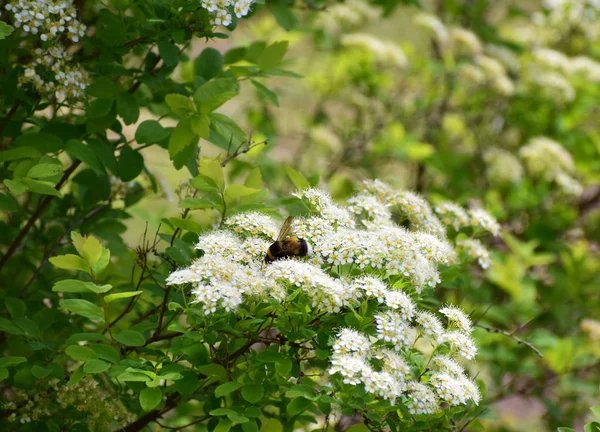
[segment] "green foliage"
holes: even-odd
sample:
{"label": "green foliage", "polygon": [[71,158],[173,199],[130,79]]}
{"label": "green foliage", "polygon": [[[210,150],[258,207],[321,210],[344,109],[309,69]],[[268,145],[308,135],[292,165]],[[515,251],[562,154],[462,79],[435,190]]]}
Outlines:
{"label": "green foliage", "polygon": [[[50,32],[51,12],[36,32],[26,30],[15,10],[26,2],[10,2],[0,21],[0,265],[0,348],[0,430],[166,430],[174,428],[240,432],[335,429],[359,419],[349,430],[570,430],[585,423],[584,432],[600,431],[598,412],[600,282],[598,188],[600,177],[598,122],[598,11],[588,1],[568,14],[560,6],[504,4],[487,0],[435,2],[436,26],[417,17],[431,6],[414,0],[327,2],[257,1],[238,17],[231,4],[227,23],[199,2],[150,0],[73,2],[71,26],[85,25],[88,29]],[[460,246],[457,265],[440,266],[441,285],[415,297],[421,310],[436,310],[444,303],[460,304],[476,323],[473,335],[480,352],[472,369],[485,399],[423,415],[410,414],[406,395],[391,404],[333,373],[322,376],[331,366],[333,345],[339,328],[354,328],[374,339],[374,320],[380,304],[372,299],[322,317],[305,291],[290,286],[283,303],[267,297],[207,315],[190,285],[167,284],[167,277],[208,253],[194,245],[214,228],[229,230],[228,219],[249,212],[276,217],[315,215],[316,208],[288,193],[299,189],[325,187],[341,204],[364,178],[380,178],[396,186],[421,192],[434,206],[448,200],[469,207],[488,208],[502,224],[502,236],[487,241],[476,226],[449,228],[448,241],[455,245],[478,237],[491,265],[483,270],[470,265],[475,250]],[[501,399],[538,402],[545,414],[511,424]],[[429,386],[432,374],[428,356],[415,347],[407,353],[412,374]],[[334,280],[366,274],[358,265],[322,266]],[[543,136],[565,151],[553,160],[551,143],[537,151],[530,145]],[[414,221],[390,208],[398,223],[411,229]],[[407,290],[410,284],[399,277],[393,287]],[[260,242],[262,255],[277,233]]]}

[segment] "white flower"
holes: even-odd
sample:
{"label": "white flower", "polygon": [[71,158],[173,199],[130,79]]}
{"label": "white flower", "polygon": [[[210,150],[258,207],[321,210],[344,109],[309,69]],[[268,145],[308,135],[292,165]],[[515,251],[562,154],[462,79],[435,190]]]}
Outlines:
{"label": "white flower", "polygon": [[450,225],[457,231],[464,227],[470,226],[470,221],[469,217],[464,209],[460,206],[452,202],[447,201],[439,203],[435,207],[435,211],[441,218],[442,222],[446,225]]}
{"label": "white flower", "polygon": [[439,405],[433,392],[430,388],[423,384],[412,381],[408,386],[410,391],[407,403],[407,408],[411,414],[431,414],[439,410]]}
{"label": "white flower", "polygon": [[558,142],[546,137],[536,137],[529,140],[528,144],[521,148],[519,153],[521,157],[525,162],[527,170],[533,175],[541,177],[549,181],[555,180],[559,173],[572,173],[574,170],[574,162],[569,152],[562,147]]}
{"label": "white flower", "polygon": [[401,291],[396,290],[392,290],[385,293],[385,304],[390,308],[395,310],[398,309],[401,315],[404,320],[409,321],[414,317],[416,306],[412,300],[408,295]]}
{"label": "white flower", "polygon": [[478,208],[479,209],[471,209],[468,213],[470,217],[471,221],[471,225],[475,228],[481,229],[490,232],[493,236],[498,236],[500,232],[500,226],[495,218],[486,211],[482,209]]}
{"label": "white flower", "polygon": [[469,360],[473,359],[477,353],[477,349],[472,339],[467,335],[460,331],[449,331],[444,336],[444,340],[449,343],[452,350],[456,352],[463,357]]}
{"label": "white flower", "polygon": [[458,248],[465,251],[470,258],[474,260],[475,259],[477,260],[481,268],[485,269],[489,268],[491,264],[491,260],[490,255],[488,251],[485,247],[479,240],[475,239],[463,239],[456,242]]}
{"label": "white flower", "polygon": [[337,336],[333,346],[333,351],[335,356],[345,355],[353,353],[361,357],[365,358],[369,355],[371,348],[371,344],[367,338],[367,337],[352,329],[341,329]]}
{"label": "white flower", "polygon": [[414,341],[413,329],[410,326],[407,321],[405,321],[401,315],[393,312],[387,312],[375,316],[377,327],[377,337],[392,344],[396,350],[410,346]]}
{"label": "white flower", "polygon": [[472,32],[463,28],[452,28],[449,33],[450,40],[454,53],[466,55],[475,55],[482,52],[482,46],[477,36]]}
{"label": "white flower", "polygon": [[434,35],[435,39],[442,44],[444,44],[448,41],[449,37],[448,31],[442,22],[438,18],[433,15],[421,13],[415,17],[414,22],[415,24],[425,30]]}
{"label": "white flower", "polygon": [[450,357],[446,355],[437,355],[432,358],[432,364],[436,366],[440,372],[448,373],[456,377],[463,376],[464,374],[464,370],[455,360]]}
{"label": "white flower", "polygon": [[484,152],[484,160],[486,164],[486,175],[491,182],[498,184],[512,183],[520,181],[523,176],[523,168],[517,157],[504,149],[496,148],[490,148]]}
{"label": "white flower", "polygon": [[417,314],[416,319],[417,325],[418,323],[418,328],[423,335],[429,338],[439,344],[444,341],[444,329],[439,319],[430,313],[425,311],[422,311]]}
{"label": "white flower", "polygon": [[467,334],[470,334],[472,330],[472,325],[471,320],[467,314],[459,308],[455,306],[451,305],[447,305],[438,311],[447,317],[449,321],[457,327],[461,331]]}
{"label": "white flower", "polygon": [[331,366],[329,370],[329,374],[340,373],[343,378],[343,382],[347,384],[352,384],[356,385],[361,383],[365,373],[371,372],[370,366],[361,357],[350,354],[345,354],[347,355],[334,356],[331,362]]}
{"label": "white flower", "polygon": [[270,216],[256,212],[249,212],[247,213],[240,213],[226,219],[225,225],[231,226],[236,233],[243,233],[253,235],[263,235],[268,238],[274,240],[277,236],[279,231],[278,226],[274,219]]}

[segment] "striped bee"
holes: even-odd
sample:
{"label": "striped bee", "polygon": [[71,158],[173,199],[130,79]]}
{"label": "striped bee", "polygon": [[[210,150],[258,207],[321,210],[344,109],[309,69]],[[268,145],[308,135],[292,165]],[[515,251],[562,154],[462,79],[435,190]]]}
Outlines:
{"label": "striped bee", "polygon": [[280,259],[295,256],[306,256],[311,255],[312,251],[310,246],[305,239],[294,236],[288,236],[291,232],[293,216],[289,216],[285,221],[276,240],[268,249],[264,259],[265,263],[270,263],[278,259]]}

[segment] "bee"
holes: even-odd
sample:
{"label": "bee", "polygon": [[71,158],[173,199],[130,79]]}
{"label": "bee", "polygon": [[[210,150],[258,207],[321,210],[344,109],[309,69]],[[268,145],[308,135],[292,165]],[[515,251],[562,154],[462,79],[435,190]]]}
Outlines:
{"label": "bee", "polygon": [[292,216],[289,216],[284,222],[276,241],[268,248],[264,260],[265,263],[270,263],[276,260],[293,256],[306,256],[311,255],[312,251],[310,246],[305,239],[294,236],[287,236],[290,234],[292,226]]}

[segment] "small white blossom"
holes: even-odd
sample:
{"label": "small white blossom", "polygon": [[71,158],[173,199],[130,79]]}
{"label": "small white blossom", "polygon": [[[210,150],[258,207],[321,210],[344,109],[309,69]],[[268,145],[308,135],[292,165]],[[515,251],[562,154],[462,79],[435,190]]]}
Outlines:
{"label": "small white blossom", "polygon": [[470,334],[472,330],[472,325],[471,320],[467,314],[459,308],[455,306],[451,305],[447,305],[438,311],[444,315],[448,318],[449,322],[456,326],[459,330],[467,334]]}
{"label": "small white blossom", "polygon": [[490,255],[488,251],[485,247],[479,240],[475,239],[464,239],[456,241],[457,246],[460,250],[464,250],[471,259],[477,260],[481,268],[485,269],[489,268],[491,264],[491,260]]}
{"label": "small white blossom", "polygon": [[473,359],[477,353],[477,349],[472,339],[461,331],[449,331],[444,336],[445,341],[450,345],[451,349],[455,351],[460,355],[465,358],[469,360]]}
{"label": "small white blossom", "polygon": [[423,384],[415,382],[410,382],[409,385],[410,392],[408,397],[407,408],[411,414],[432,414],[440,409],[435,395],[429,387]]}
{"label": "small white blossom", "polygon": [[486,211],[482,209],[478,208],[479,209],[471,209],[468,213],[470,217],[472,227],[486,231],[490,233],[495,236],[498,236],[500,232],[500,226],[496,219],[492,216]]}

